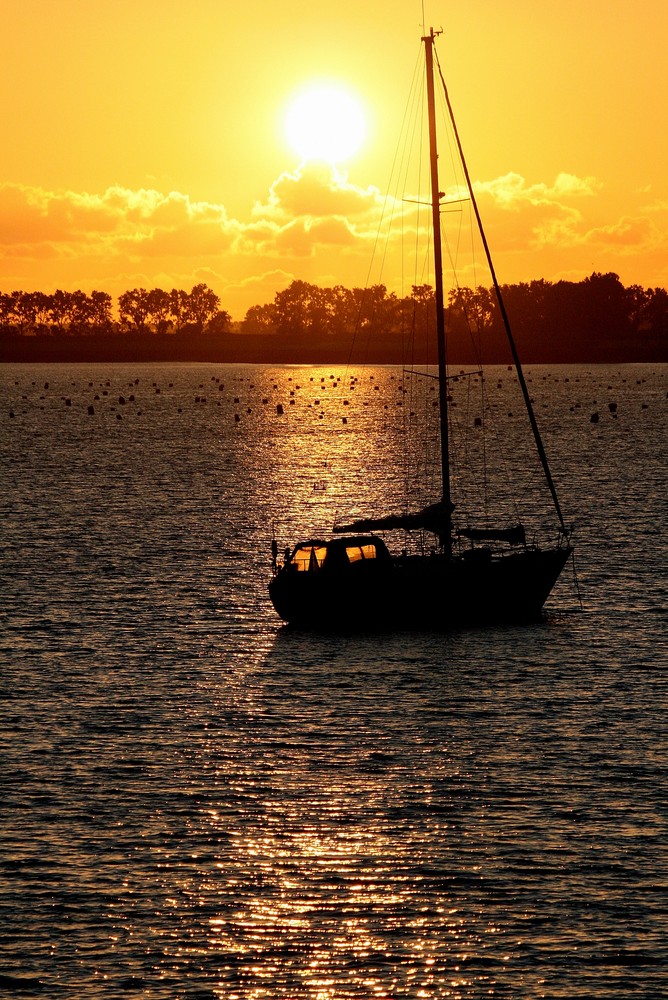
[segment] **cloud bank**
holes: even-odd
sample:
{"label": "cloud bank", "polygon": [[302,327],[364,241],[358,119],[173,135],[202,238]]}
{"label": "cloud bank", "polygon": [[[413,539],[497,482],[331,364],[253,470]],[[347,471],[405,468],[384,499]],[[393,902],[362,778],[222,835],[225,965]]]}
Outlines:
{"label": "cloud bank", "polygon": [[[295,277],[316,281],[319,276],[337,274],[341,284],[360,284],[364,279],[371,245],[389,215],[402,214],[405,228],[416,225],[415,206],[387,202],[376,187],[360,187],[328,166],[312,164],[279,175],[263,200],[254,203],[246,220],[230,218],[223,204],[194,200],[182,192],[114,186],[101,193],[50,191],[34,186],[8,183],[0,184],[0,288],[8,291],[7,282],[15,279],[47,291],[57,287],[103,287],[113,292],[115,283],[137,275],[147,284],[168,285],[189,275],[199,281],[206,272],[225,307],[238,313],[272,295]],[[665,254],[668,205],[660,202],[647,203],[647,192],[639,192],[634,212],[599,225],[592,210],[602,186],[595,178],[561,173],[550,183],[529,183],[516,172],[476,184],[476,193],[497,253],[540,254],[557,251],[595,253],[608,261],[606,268],[616,270],[615,260],[631,254]],[[593,269],[586,263],[583,275]]]}

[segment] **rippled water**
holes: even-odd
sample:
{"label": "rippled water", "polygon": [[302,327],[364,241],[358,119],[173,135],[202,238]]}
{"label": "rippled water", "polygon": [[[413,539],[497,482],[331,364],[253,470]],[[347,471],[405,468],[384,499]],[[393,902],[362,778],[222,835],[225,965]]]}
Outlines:
{"label": "rippled water", "polygon": [[[341,510],[352,484],[359,509],[392,495],[392,452],[409,400],[394,369],[355,370],[356,387],[336,369],[121,365],[117,366],[4,366],[0,369],[2,470],[0,646],[0,994],[80,998],[123,995],[168,998],[536,997],[591,998],[660,997],[668,990],[666,507],[666,366],[533,369],[532,389],[568,520],[575,520],[580,603],[572,571],[563,574],[541,625],[418,635],[312,636],[282,631],[266,596],[272,521],[282,545]],[[506,370],[494,374],[499,410],[516,413]],[[463,385],[453,388],[462,427],[473,425]],[[514,445],[508,459],[512,479],[519,477]]]}

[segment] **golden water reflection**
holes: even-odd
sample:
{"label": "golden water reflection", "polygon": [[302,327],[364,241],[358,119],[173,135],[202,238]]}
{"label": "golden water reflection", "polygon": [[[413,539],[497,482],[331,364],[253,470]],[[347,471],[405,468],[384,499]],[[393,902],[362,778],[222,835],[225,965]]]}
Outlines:
{"label": "golden water reflection", "polygon": [[431,854],[434,836],[447,844],[448,823],[426,824],[416,815],[386,821],[391,811],[391,785],[385,778],[360,781],[357,788],[334,780],[320,788],[312,776],[286,771],[274,781],[285,786],[272,792],[248,782],[244,791],[255,803],[249,814],[232,819],[224,810],[207,813],[208,839],[225,847],[198,889],[200,906],[210,913],[206,945],[220,963],[220,997],[235,998],[314,996],[326,999],[367,996],[467,996],[474,985],[489,981],[489,972],[467,973],[472,957],[492,950],[495,965],[508,959],[497,954],[495,940],[499,929],[455,905],[442,872],[437,874]]}

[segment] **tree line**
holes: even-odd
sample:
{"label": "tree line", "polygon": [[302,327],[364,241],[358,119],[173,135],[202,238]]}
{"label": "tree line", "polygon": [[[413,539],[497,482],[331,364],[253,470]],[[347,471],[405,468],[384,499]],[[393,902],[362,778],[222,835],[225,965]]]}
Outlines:
{"label": "tree line", "polygon": [[[530,334],[535,338],[562,342],[582,338],[613,340],[644,336],[668,337],[668,292],[662,288],[624,287],[616,273],[595,273],[581,282],[541,280],[502,286],[502,295],[515,332],[522,338]],[[315,339],[338,336],[356,331],[366,333],[379,330],[385,339],[405,336],[408,331],[419,339],[431,326],[436,307],[433,288],[428,285],[414,285],[409,296],[400,297],[380,285],[349,290],[341,286],[322,288],[303,281],[295,281],[286,289],[277,293],[272,303],[248,309],[240,330],[249,334],[271,334],[292,339]],[[494,340],[503,330],[503,322],[494,289],[460,287],[449,290],[445,312],[448,334],[456,340],[468,336],[475,340],[490,337]]]}
{"label": "tree line", "polygon": [[[380,284],[365,288],[323,287],[296,279],[268,304],[252,306],[239,323],[233,323],[229,313],[221,309],[219,297],[203,283],[189,291],[136,288],[119,295],[115,319],[112,298],[104,292],[0,293],[0,333],[31,335],[43,343],[73,341],[67,355],[75,357],[74,335],[102,344],[109,334],[155,335],[141,338],[143,355],[155,357],[160,350],[185,359],[188,349],[219,360],[314,361],[345,359],[352,344],[358,361],[401,363],[410,360],[422,363],[434,360],[433,330],[436,306],[433,288],[429,284],[414,285],[408,295],[400,296]],[[536,363],[593,361],[668,360],[668,292],[662,288],[625,287],[615,273],[595,273],[580,282],[542,280],[503,286],[503,296],[521,358]],[[454,360],[508,363],[509,354],[499,307],[492,289],[460,287],[449,291],[445,309],[449,356]],[[2,356],[20,357],[28,348],[28,339],[22,339],[25,349],[18,346]],[[115,338],[117,353],[121,341],[138,344],[136,337]]]}
{"label": "tree line", "polygon": [[[536,363],[623,360],[668,360],[668,292],[663,288],[624,287],[617,274],[596,272],[580,282],[542,280],[502,286],[502,295],[521,357]],[[295,280],[288,288],[277,293],[272,303],[250,308],[241,324],[241,332],[279,339],[295,353],[303,353],[304,345],[332,345],[354,332],[369,357],[380,359],[433,361],[435,351],[432,334],[436,308],[433,287],[424,284],[413,286],[409,295],[402,298],[379,284],[366,289],[326,288]],[[502,317],[494,289],[460,287],[449,290],[445,310],[449,357],[468,362],[508,363],[510,355]]]}
{"label": "tree line", "polygon": [[79,290],[71,292],[58,290],[53,293],[14,291],[7,293],[0,292],[0,333],[30,336],[73,336],[127,334],[225,333],[231,329],[231,315],[220,308],[220,299],[205,283],[194,285],[191,291],[135,288],[122,293],[118,298],[116,319],[113,313],[113,299],[107,292],[94,291],[89,294]]}

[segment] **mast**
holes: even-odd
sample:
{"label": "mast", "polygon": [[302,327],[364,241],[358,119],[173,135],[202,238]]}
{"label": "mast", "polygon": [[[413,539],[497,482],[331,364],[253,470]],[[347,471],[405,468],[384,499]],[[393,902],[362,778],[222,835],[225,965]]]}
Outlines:
{"label": "mast", "polygon": [[452,552],[451,516],[452,512],[450,477],[448,422],[445,322],[442,267],[442,254],[440,220],[440,203],[441,195],[439,188],[433,61],[433,45],[437,33],[430,27],[430,33],[422,38],[425,45],[430,164],[432,221],[434,252],[434,270],[438,364],[442,492],[442,500],[446,521],[445,530],[440,538],[446,554],[450,556]]}

